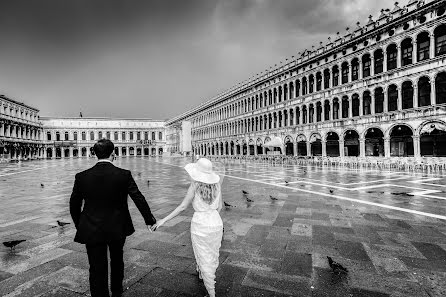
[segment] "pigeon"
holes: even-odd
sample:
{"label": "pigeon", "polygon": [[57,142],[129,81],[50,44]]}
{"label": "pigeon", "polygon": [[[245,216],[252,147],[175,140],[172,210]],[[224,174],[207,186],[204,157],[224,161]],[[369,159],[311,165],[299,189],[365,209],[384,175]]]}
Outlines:
{"label": "pigeon", "polygon": [[269,196],[271,200],[276,201],[274,200],[278,200],[279,199],[271,195]]}
{"label": "pigeon", "polygon": [[62,227],[64,227],[66,225],[71,224],[67,222],[64,222],[57,220],[57,224]]}
{"label": "pigeon", "polygon": [[11,252],[15,247],[15,246],[27,240],[12,240],[14,241],[9,241],[3,242],[3,245],[11,249]]}
{"label": "pigeon", "polygon": [[285,180],[285,184],[288,185],[289,183],[289,181]]}
{"label": "pigeon", "polygon": [[40,185],[42,189],[44,186],[44,184],[42,183]]}
{"label": "pigeon", "polygon": [[334,190],[330,189],[329,191],[332,195],[334,192]]}
{"label": "pigeon", "polygon": [[248,195],[250,193],[246,192],[248,191],[242,190],[242,192],[244,195]]}
{"label": "pigeon", "polygon": [[254,202],[254,201],[247,197],[246,196],[246,201],[249,202]]}
{"label": "pigeon", "polygon": [[227,207],[236,207],[232,205],[231,204],[224,202],[224,206]]}
{"label": "pigeon", "polygon": [[338,274],[343,273],[347,273],[348,271],[347,269],[343,267],[343,266],[332,259],[331,257],[327,256],[327,257],[329,264],[330,268],[332,269],[334,273]]}
{"label": "pigeon", "polygon": [[147,180],[147,184],[150,184],[150,180]]}

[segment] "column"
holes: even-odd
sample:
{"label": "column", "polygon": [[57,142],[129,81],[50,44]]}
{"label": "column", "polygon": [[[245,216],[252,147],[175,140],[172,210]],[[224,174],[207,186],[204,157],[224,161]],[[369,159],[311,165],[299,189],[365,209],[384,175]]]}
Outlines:
{"label": "column", "polygon": [[374,115],[375,113],[375,107],[376,103],[375,98],[375,93],[372,89],[370,92],[371,100],[371,107],[370,105],[371,110],[371,114]]}
{"label": "column", "polygon": [[399,44],[397,47],[397,68],[400,68],[401,66],[401,47]]}
{"label": "column", "polygon": [[327,157],[326,146],[326,141],[324,140],[322,140],[322,157]]}
{"label": "column", "polygon": [[412,136],[413,140],[414,152],[414,156],[415,158],[419,158],[421,157],[420,148],[420,137],[418,136]]}
{"label": "column", "polygon": [[130,156],[130,153],[129,146],[126,146],[126,156]]}
{"label": "column", "polygon": [[73,147],[70,147],[69,150],[69,157],[72,158],[73,158]]}
{"label": "column", "polygon": [[436,105],[436,90],[435,79],[434,77],[430,79],[431,83],[431,105]]}
{"label": "column", "polygon": [[387,52],[383,50],[383,71],[384,73],[387,72]]}
{"label": "column", "polygon": [[374,76],[375,74],[375,69],[374,56],[372,52],[370,55],[371,65],[370,67],[371,71],[370,69],[371,76]]}
{"label": "column", "polygon": [[342,159],[345,155],[344,154],[344,142],[343,138],[342,141],[340,138],[339,143],[339,148],[340,156]]}
{"label": "column", "polygon": [[413,107],[416,108],[418,107],[418,87],[417,85],[413,85]]}
{"label": "column", "polygon": [[[352,96],[350,96],[348,100],[349,104],[348,117],[349,119],[353,118],[352,107]],[[342,115],[342,105],[343,107],[342,101],[343,101],[341,97],[341,117]]]}
{"label": "column", "polygon": [[390,138],[384,138],[384,150],[385,156],[386,158],[390,157]]}
{"label": "column", "polygon": [[[358,97],[359,101],[359,116],[363,116],[363,98],[364,97],[360,97],[358,93],[359,98]],[[363,94],[361,95],[363,96]]]}
{"label": "column", "polygon": [[4,124],[0,124],[0,137],[3,137],[4,135],[5,124],[3,123]]}
{"label": "column", "polygon": [[331,69],[329,69],[329,88],[332,88],[333,86],[333,82],[332,73]]}
{"label": "column", "polygon": [[383,106],[384,104],[383,109],[383,111],[386,112],[388,112],[388,94],[387,90],[383,89],[384,99]]}
{"label": "column", "polygon": [[398,111],[401,111],[402,109],[402,87],[398,89],[398,98],[397,102],[398,106]]}
{"label": "column", "polygon": [[293,152],[294,156],[297,156],[297,152],[298,154],[297,149],[297,143],[295,140],[293,143]]}
{"label": "column", "polygon": [[306,142],[307,148],[307,156],[312,156],[311,148],[311,144],[310,141],[308,141]]}
{"label": "column", "polygon": [[434,34],[432,34],[430,35],[429,54],[429,58],[431,59],[435,57],[435,38]]}
{"label": "column", "polygon": [[417,46],[417,41],[415,37],[413,44],[412,60],[412,61],[414,65],[417,61],[418,59],[417,55],[418,57]]}
{"label": "column", "polygon": [[358,59],[359,66],[358,69],[358,78],[359,80],[363,79],[363,66],[362,59],[360,56]]}
{"label": "column", "polygon": [[348,64],[348,68],[347,83],[353,82],[352,81],[352,76],[351,78],[352,74],[352,67],[351,63]]}
{"label": "column", "polygon": [[365,157],[365,138],[361,138],[359,139],[360,147],[360,157]]}
{"label": "column", "polygon": [[333,101],[332,99],[328,102],[330,103],[329,107],[330,106],[329,116],[329,120],[332,121],[333,119],[333,114],[334,112],[333,107],[334,103],[333,105]]}

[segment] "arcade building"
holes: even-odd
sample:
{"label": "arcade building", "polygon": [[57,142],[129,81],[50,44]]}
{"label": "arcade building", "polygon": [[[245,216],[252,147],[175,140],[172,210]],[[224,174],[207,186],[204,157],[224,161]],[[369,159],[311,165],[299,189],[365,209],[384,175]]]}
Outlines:
{"label": "arcade building", "polygon": [[200,155],[262,155],[271,153],[263,144],[278,136],[283,143],[283,154],[295,156],[350,157],[446,157],[446,4],[445,0],[425,1],[411,0],[406,6],[400,7],[397,2],[391,11],[382,10],[377,18],[370,16],[366,24],[357,26],[343,35],[339,34],[311,50],[307,50],[277,67],[263,72],[246,82],[240,83],[214,98],[168,121],[167,126],[174,126],[183,121],[190,121],[192,125],[192,136],[193,152]]}

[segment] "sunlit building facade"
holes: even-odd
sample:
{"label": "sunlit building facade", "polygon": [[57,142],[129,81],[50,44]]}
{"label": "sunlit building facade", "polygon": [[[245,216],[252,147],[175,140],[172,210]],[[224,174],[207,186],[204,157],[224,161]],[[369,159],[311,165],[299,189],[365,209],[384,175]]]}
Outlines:
{"label": "sunlit building facade", "polygon": [[44,151],[42,132],[43,130],[41,121],[39,119],[39,110],[35,108],[14,100],[0,94],[0,161],[6,161],[18,159],[35,159],[43,157]]}
{"label": "sunlit building facade", "polygon": [[123,119],[101,118],[52,118],[42,117],[44,146],[45,146],[45,158],[59,158],[90,157],[94,156],[93,147],[97,140],[104,138],[112,140],[115,145],[115,154],[118,156],[161,156],[166,150],[165,127],[165,122],[147,119]]}
{"label": "sunlit building facade", "polygon": [[403,8],[397,5],[389,11],[382,10],[381,15],[374,19],[371,15],[366,24],[350,30],[344,35],[340,34],[310,51],[306,51],[280,65],[230,89],[222,94],[168,121],[167,125],[174,126],[184,120],[192,122],[192,141],[194,153],[202,155],[254,155],[267,154],[269,150],[262,146],[274,136],[280,137],[283,142],[283,153],[292,156],[420,157],[425,156],[446,156],[446,36],[445,1],[420,1],[412,0]]}

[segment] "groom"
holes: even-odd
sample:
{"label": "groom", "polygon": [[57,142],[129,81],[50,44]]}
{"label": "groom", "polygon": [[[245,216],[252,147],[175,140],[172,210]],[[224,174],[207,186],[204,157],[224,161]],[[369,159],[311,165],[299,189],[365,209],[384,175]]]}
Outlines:
{"label": "groom", "polygon": [[76,174],[73,190],[70,200],[70,212],[77,231],[74,241],[79,243],[86,244],[86,248],[90,267],[90,289],[92,297],[108,297],[108,269],[107,246],[109,250],[111,266],[111,291],[113,297],[121,296],[123,290],[122,285],[124,274],[123,249],[126,237],[132,234],[135,230],[133,226],[128,207],[127,194],[131,197],[144,219],[148,229],[156,222],[144,197],[138,189],[130,171],[116,167],[111,163],[114,159],[114,145],[109,139],[101,139],[94,145],[93,149],[98,159],[96,165],[89,169]]}

